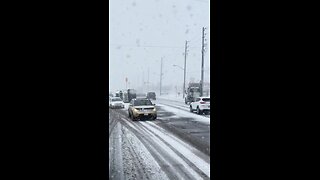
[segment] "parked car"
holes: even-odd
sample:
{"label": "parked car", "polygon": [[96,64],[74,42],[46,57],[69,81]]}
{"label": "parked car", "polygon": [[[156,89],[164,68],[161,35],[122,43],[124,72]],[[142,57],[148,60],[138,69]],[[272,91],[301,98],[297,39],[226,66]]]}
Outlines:
{"label": "parked car", "polygon": [[133,120],[142,119],[144,118],[151,119],[155,120],[157,117],[157,111],[155,105],[156,104],[152,104],[151,100],[146,98],[137,98],[131,100],[129,105],[128,112],[129,117]]}
{"label": "parked car", "polygon": [[124,103],[120,97],[110,97],[109,100],[109,107],[112,108],[124,108]]}
{"label": "parked car", "polygon": [[198,113],[196,114],[201,114],[205,113],[206,114],[210,114],[210,97],[199,97],[195,99],[195,102],[191,102],[190,105],[190,112],[196,111]]}
{"label": "parked car", "polygon": [[147,94],[147,98],[150,99],[156,100],[156,93],[154,92],[148,92]]}

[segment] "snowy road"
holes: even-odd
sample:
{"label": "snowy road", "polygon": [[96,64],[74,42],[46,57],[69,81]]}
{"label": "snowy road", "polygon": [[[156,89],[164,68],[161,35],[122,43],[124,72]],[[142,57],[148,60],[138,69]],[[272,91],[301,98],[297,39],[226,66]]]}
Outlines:
{"label": "snowy road", "polygon": [[157,106],[158,112],[158,119],[154,121],[136,121],[134,122],[127,117],[127,109],[111,109],[109,113],[109,171],[110,179],[210,179],[210,155],[209,151],[210,147],[210,124],[199,121],[195,118],[187,118],[178,113],[180,111],[174,111],[166,106]]}
{"label": "snowy road", "polygon": [[[175,99],[171,99],[163,98],[159,97],[155,102],[155,103],[160,105],[164,105],[168,107],[170,107],[181,110],[192,114],[188,114],[188,116],[192,116],[195,117],[192,115],[196,115],[196,113],[191,113],[190,110],[189,106],[191,105],[189,105],[184,103],[182,98],[180,101]],[[205,117],[210,118],[210,115],[203,115],[205,114],[201,115],[201,116]]]}

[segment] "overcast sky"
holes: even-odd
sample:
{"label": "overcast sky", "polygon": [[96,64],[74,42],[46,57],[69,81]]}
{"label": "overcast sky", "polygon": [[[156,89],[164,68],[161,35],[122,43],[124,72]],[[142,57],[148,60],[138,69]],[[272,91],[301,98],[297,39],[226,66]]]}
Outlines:
{"label": "overcast sky", "polygon": [[[195,81],[199,81],[201,76],[200,72],[201,68],[201,47],[202,27],[208,27],[206,38],[209,42],[209,0],[109,0],[109,83],[110,91],[113,91],[126,88],[125,78],[127,77],[131,88],[135,88],[148,80],[148,68],[149,70],[149,82],[159,86],[161,57],[163,57],[163,74],[162,85],[177,85],[182,86],[183,82],[183,70],[173,66],[173,64],[183,67],[184,63],[184,46],[186,40],[190,41],[187,59],[187,76],[186,81],[189,82],[192,76]],[[204,64],[205,68],[205,81],[209,82],[209,52],[206,52]]]}

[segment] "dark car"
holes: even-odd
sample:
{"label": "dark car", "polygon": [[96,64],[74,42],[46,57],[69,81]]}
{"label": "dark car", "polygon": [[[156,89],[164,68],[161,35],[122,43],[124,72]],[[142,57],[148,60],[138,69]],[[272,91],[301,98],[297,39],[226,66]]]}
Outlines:
{"label": "dark car", "polygon": [[147,98],[150,99],[156,100],[156,93],[154,92],[148,92],[147,94]]}

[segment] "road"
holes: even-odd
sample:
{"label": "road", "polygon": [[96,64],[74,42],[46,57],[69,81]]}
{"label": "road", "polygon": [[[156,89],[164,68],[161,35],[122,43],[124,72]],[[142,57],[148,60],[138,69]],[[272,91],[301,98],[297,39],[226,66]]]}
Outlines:
{"label": "road", "polygon": [[175,107],[169,105],[175,104],[164,100],[160,100],[155,101],[159,117],[155,120],[133,121],[128,117],[127,109],[110,109],[109,114],[109,173],[110,179],[210,179],[210,119],[207,117],[188,112],[178,107],[180,103],[176,102]]}

